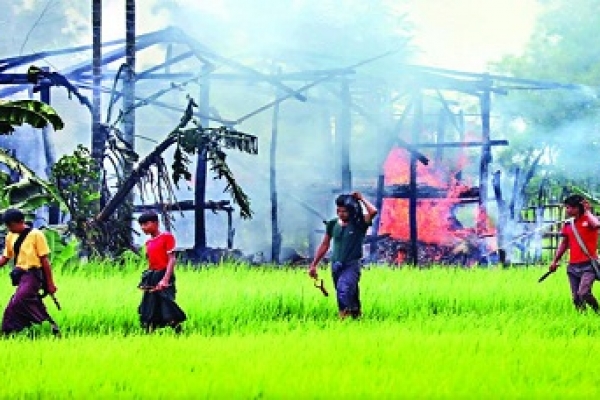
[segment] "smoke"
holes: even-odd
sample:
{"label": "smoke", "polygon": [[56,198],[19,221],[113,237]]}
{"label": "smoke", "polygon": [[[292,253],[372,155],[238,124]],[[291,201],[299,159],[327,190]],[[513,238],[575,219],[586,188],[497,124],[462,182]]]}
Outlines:
{"label": "smoke", "polygon": [[[297,0],[269,2],[223,0],[210,2],[150,0],[138,3],[137,30],[139,35],[174,25],[218,54],[268,75],[280,73],[286,76],[285,85],[295,90],[316,80],[322,75],[301,72],[344,68],[392,50],[398,52],[302,91],[304,102],[293,97],[281,102],[277,124],[277,187],[280,229],[284,247],[293,247],[307,254],[309,243],[318,239],[316,231],[323,228],[322,219],[334,216],[334,199],[341,189],[341,134],[344,124],[344,114],[350,113],[351,136],[350,157],[354,185],[358,188],[373,188],[392,142],[392,96],[400,94],[409,85],[398,85],[398,64],[411,58],[411,49],[408,40],[410,25],[389,1]],[[273,108],[269,108],[235,126],[239,130],[257,135],[260,143],[259,156],[252,156],[228,150],[228,160],[240,184],[249,193],[255,215],[252,221],[234,220],[236,246],[248,252],[262,251],[267,255],[271,240],[271,193],[269,185],[271,136],[273,129]],[[234,121],[283,95],[282,89],[255,78],[229,63],[213,59],[215,68],[210,88],[211,115]],[[60,93],[53,96],[53,104],[66,121],[67,127],[54,135],[59,153],[68,153],[79,143],[90,144],[89,113]],[[150,139],[136,138],[136,149],[142,155],[147,154],[179,121],[181,113],[149,105],[136,110],[138,134]],[[64,21],[80,20],[71,27],[64,25],[63,35],[73,38],[63,46],[91,43],[89,5],[74,1],[66,11]],[[122,1],[104,1],[104,41],[125,37],[124,5]],[[225,244],[226,215],[207,212],[208,245],[222,248]],[[139,72],[163,62],[167,56],[167,45],[157,45],[139,52],[136,65]],[[189,247],[193,241],[193,218],[190,212],[182,218],[177,214],[176,232],[180,246]],[[200,87],[194,83],[168,94],[160,100],[182,108],[188,95],[199,100]],[[171,85],[170,81],[142,80],[136,86],[137,95],[143,98]],[[209,178],[207,200],[227,200],[223,181],[214,181]],[[200,73],[203,63],[191,59],[170,67],[170,72]],[[343,110],[343,78],[349,81],[352,99],[351,110]],[[193,181],[181,186],[177,193],[179,200],[193,200]],[[77,61],[71,57],[55,62],[59,72]],[[182,43],[172,46],[172,57],[185,52],[188,48]],[[424,135],[435,131],[437,122],[436,117],[429,120]],[[476,176],[476,163],[464,167],[465,176]],[[122,59],[106,66],[106,72],[115,71]],[[446,139],[461,139],[455,132],[448,132]],[[170,164],[173,152],[166,152],[165,159]],[[79,60],[89,63],[88,53]],[[429,111],[440,113],[438,104]],[[108,96],[103,96],[103,106],[107,106]],[[426,150],[427,156],[434,157],[434,152]]]}

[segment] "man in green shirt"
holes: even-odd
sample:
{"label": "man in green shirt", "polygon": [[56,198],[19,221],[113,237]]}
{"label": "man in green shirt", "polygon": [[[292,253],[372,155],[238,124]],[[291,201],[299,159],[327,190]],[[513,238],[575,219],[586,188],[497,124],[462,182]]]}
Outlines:
{"label": "man in green shirt", "polygon": [[[359,282],[361,274],[361,267],[362,249],[366,232],[377,212],[376,207],[367,200],[360,193],[356,192],[351,195],[340,195],[336,200],[337,218],[327,222],[326,232],[322,242],[317,250],[315,257],[309,268],[309,275],[314,278],[318,277],[317,266],[328,251],[333,240],[332,265],[332,274],[337,296],[337,300],[340,318],[351,316],[356,319],[361,316],[361,306],[359,290]],[[363,205],[367,213],[363,215]]]}

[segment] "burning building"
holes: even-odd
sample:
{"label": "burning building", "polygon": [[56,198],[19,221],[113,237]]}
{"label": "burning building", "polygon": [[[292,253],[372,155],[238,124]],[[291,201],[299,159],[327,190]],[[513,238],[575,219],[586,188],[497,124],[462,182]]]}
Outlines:
{"label": "burning building", "polygon": [[419,265],[435,264],[453,264],[472,265],[495,250],[491,238],[495,237],[495,228],[485,212],[477,206],[480,196],[479,187],[472,186],[461,177],[462,163],[457,163],[454,169],[441,163],[419,164],[416,169],[416,194],[410,188],[410,154],[403,148],[394,148],[390,152],[384,164],[383,193],[377,193],[381,198],[381,207],[374,258],[378,260],[395,264],[403,264],[414,257],[411,253],[410,200],[413,195],[416,199],[416,227],[418,252],[415,257]]}

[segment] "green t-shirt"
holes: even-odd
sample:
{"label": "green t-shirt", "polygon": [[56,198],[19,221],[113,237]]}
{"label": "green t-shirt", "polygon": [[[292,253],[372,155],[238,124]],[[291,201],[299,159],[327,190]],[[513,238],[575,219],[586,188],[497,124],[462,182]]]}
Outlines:
{"label": "green t-shirt", "polygon": [[332,261],[335,262],[348,262],[361,259],[363,255],[362,251],[365,235],[370,224],[365,224],[361,227],[351,221],[345,226],[341,226],[337,218],[327,222],[326,230],[326,234],[331,237],[333,242]]}

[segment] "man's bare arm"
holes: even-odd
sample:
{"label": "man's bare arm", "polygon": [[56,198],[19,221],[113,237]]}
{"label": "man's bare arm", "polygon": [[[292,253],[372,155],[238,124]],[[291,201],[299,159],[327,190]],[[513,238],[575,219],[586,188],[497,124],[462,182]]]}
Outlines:
{"label": "man's bare arm", "polygon": [[550,271],[554,271],[558,268],[558,263],[564,254],[567,250],[569,246],[569,242],[567,237],[563,237],[563,238],[558,247],[554,258],[550,267]]}
{"label": "man's bare arm", "polygon": [[48,256],[41,256],[40,259],[40,263],[41,261],[43,271],[47,281],[47,288],[50,293],[53,294],[57,291],[57,287],[55,285],[51,268],[50,262],[48,258]]}
{"label": "man's bare arm", "polygon": [[583,215],[587,217],[587,218],[590,223],[590,228],[593,229],[599,229],[600,227],[600,220],[592,213],[592,209],[591,205],[588,200],[584,200],[583,203],[584,210],[584,214]]}
{"label": "man's bare arm", "polygon": [[600,221],[597,216],[596,216],[589,210],[587,210],[585,214],[587,217],[592,229],[596,229],[600,228]]}
{"label": "man's bare arm", "polygon": [[377,208],[370,202],[359,192],[352,193],[355,198],[363,204],[367,212],[365,216],[365,220],[367,223],[371,223],[378,212]]}
{"label": "man's bare arm", "polygon": [[165,274],[164,276],[159,283],[157,287],[158,291],[164,288],[169,286],[169,284],[170,280],[173,275],[176,262],[176,258],[174,254],[169,252],[168,257],[168,261]]}
{"label": "man's bare arm", "polygon": [[4,256],[0,256],[0,267],[2,267],[6,265],[10,260],[11,259]]}
{"label": "man's bare arm", "polygon": [[331,237],[328,235],[326,233],[323,239],[317,250],[314,258],[310,265],[309,270],[309,276],[317,278],[317,267],[320,262],[326,254],[330,247]]}

